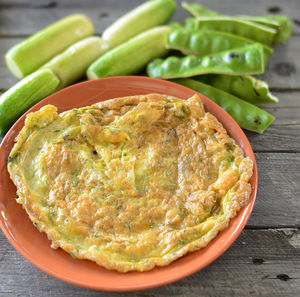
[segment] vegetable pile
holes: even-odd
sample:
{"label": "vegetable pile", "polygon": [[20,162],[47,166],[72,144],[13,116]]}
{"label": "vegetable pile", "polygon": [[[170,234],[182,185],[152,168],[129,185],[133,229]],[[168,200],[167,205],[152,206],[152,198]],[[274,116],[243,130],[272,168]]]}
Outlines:
{"label": "vegetable pile", "polygon": [[[205,95],[218,104],[230,114],[242,128],[261,133],[274,121],[275,117],[253,104],[275,103],[279,100],[270,93],[267,83],[251,75],[264,73],[269,59],[273,51],[269,46],[286,41],[290,37],[292,27],[290,19],[285,15],[247,16],[227,16],[211,10],[197,3],[190,4],[182,1],[182,7],[190,13],[191,17],[178,22],[174,22],[163,25],[172,15],[176,9],[175,0],[149,0],[121,17],[103,32],[102,37],[94,36],[94,27],[88,17],[81,14],[70,15],[52,24],[11,48],[5,55],[6,64],[13,75],[22,80],[0,96],[0,133],[5,133],[16,120],[20,116],[33,105],[50,94],[77,81],[86,75],[90,79],[119,75],[129,75],[138,73],[147,66],[147,74],[152,77],[172,80]],[[171,52],[173,56],[166,56]]]}

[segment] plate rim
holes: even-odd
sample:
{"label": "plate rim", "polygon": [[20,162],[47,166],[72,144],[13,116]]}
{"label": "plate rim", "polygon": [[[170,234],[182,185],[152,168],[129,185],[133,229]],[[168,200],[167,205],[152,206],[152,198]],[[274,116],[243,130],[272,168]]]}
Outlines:
{"label": "plate rim", "polygon": [[[114,77],[99,78],[101,79],[84,81],[70,86],[59,91],[45,98],[33,106],[18,119],[6,134],[1,143],[0,148],[0,154],[4,152],[6,142],[15,141],[10,139],[11,135],[15,130],[15,129],[25,118],[28,113],[39,109],[43,106],[51,103],[50,101],[59,94],[70,91],[71,88],[84,86],[95,81],[101,81],[104,83],[108,80],[136,80],[145,81],[145,80],[160,84],[167,84],[171,87],[175,85],[184,91],[185,88],[187,92],[193,92],[208,101],[211,105],[221,109],[223,114],[227,114],[234,123],[235,129],[237,129],[240,136],[244,137],[247,146],[248,152],[247,156],[251,158],[253,162],[253,173],[251,185],[252,189],[250,200],[238,213],[244,212],[240,220],[238,225],[225,244],[225,248],[218,252],[208,259],[188,270],[156,281],[148,284],[138,284],[120,287],[115,287],[111,285],[106,285],[102,283],[93,285],[83,281],[75,280],[67,276],[63,275],[40,263],[21,245],[18,242],[10,232],[5,223],[2,213],[0,211],[0,226],[4,234],[8,240],[21,255],[31,263],[44,272],[56,278],[71,284],[91,289],[99,290],[120,292],[141,290],[158,287],[164,285],[180,280],[206,267],[222,255],[234,242],[243,230],[249,219],[253,210],[257,195],[258,181],[257,166],[255,156],[251,144],[243,131],[229,114],[209,98],[187,87],[169,81],[141,76],[112,76]],[[222,231],[217,234],[213,241],[217,239]],[[17,135],[23,126],[23,125],[16,131]],[[244,154],[246,155],[245,149],[243,148]],[[168,266],[173,264],[175,262],[171,262]],[[154,91],[148,93],[155,93],[155,89]],[[137,273],[148,273],[146,272],[139,272]],[[2,199],[0,195],[0,203]],[[186,255],[178,259],[186,257]],[[159,269],[166,266],[156,268]],[[74,107],[71,105],[70,109]],[[1,189],[0,194],[1,196],[2,194]],[[120,273],[126,275],[127,273]],[[230,135],[232,137],[237,141],[234,137]],[[209,247],[210,242],[207,247]]]}

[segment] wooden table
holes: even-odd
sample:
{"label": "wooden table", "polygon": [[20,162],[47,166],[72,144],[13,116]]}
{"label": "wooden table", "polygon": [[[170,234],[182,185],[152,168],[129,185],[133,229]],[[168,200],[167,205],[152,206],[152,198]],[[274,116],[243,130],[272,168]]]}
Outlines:
{"label": "wooden table", "polygon": [[[0,297],[20,296],[47,297],[53,296],[57,297],[76,296],[80,297],[105,296],[211,296],[215,297],[236,296],[285,296],[300,296],[300,124],[300,0],[223,0],[202,0],[203,4],[227,14],[237,14],[260,15],[268,13],[283,13],[289,15],[294,21],[293,35],[289,41],[276,47],[267,69],[267,73],[263,77],[269,84],[274,94],[280,98],[280,103],[268,105],[264,108],[276,116],[276,120],[263,135],[246,132],[256,155],[259,174],[259,185],[257,199],[253,213],[245,229],[233,245],[216,261],[198,273],[172,284],[155,289],[130,293],[119,293],[99,292],[70,285],[45,274],[22,257],[7,240],[4,234],[0,231]],[[86,13],[94,23],[98,35],[112,22],[127,11],[142,2],[137,0],[64,0],[60,1],[52,0],[0,0],[0,56],[3,57],[6,50],[32,33],[66,15],[77,12]],[[2,57],[0,64],[0,92],[4,91],[17,82],[6,68]],[[179,7],[173,19],[178,20],[188,15]]]}

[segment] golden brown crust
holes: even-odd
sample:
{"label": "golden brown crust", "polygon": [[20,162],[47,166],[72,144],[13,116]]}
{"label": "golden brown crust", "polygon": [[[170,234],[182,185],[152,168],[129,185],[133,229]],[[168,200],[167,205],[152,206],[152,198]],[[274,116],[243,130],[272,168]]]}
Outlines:
{"label": "golden brown crust", "polygon": [[204,111],[200,98],[196,95],[185,101],[169,96],[153,94],[115,98],[92,106],[68,111],[58,115],[54,106],[47,106],[35,113],[28,115],[26,122],[10,155],[8,166],[11,177],[18,189],[18,199],[40,231],[45,232],[52,241],[52,248],[61,247],[76,258],[92,260],[105,267],[123,272],[134,270],[141,271],[149,270],[156,266],[163,266],[188,253],[206,246],[228,223],[247,202],[251,192],[249,181],[252,174],[252,161],[244,157],[242,149],[227,135],[226,131],[214,116]]}

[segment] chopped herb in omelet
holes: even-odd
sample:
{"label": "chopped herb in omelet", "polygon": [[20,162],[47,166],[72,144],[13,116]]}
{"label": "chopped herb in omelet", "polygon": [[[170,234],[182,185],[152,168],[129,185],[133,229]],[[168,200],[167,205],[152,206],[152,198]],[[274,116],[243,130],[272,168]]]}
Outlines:
{"label": "chopped herb in omelet", "polygon": [[71,110],[58,114],[55,106],[48,105],[36,112],[29,114],[8,159],[8,169],[18,191],[17,201],[22,204],[31,219],[41,232],[46,232],[54,248],[61,247],[75,258],[92,260],[105,267],[123,272],[134,270],[143,271],[151,269],[156,265],[166,265],[187,253],[201,248],[207,245],[249,199],[251,189],[248,181],[252,174],[252,161],[244,157],[242,149],[227,134],[225,130],[213,115],[206,113],[198,96],[183,100],[164,95],[151,94],[112,99],[90,106]]}

